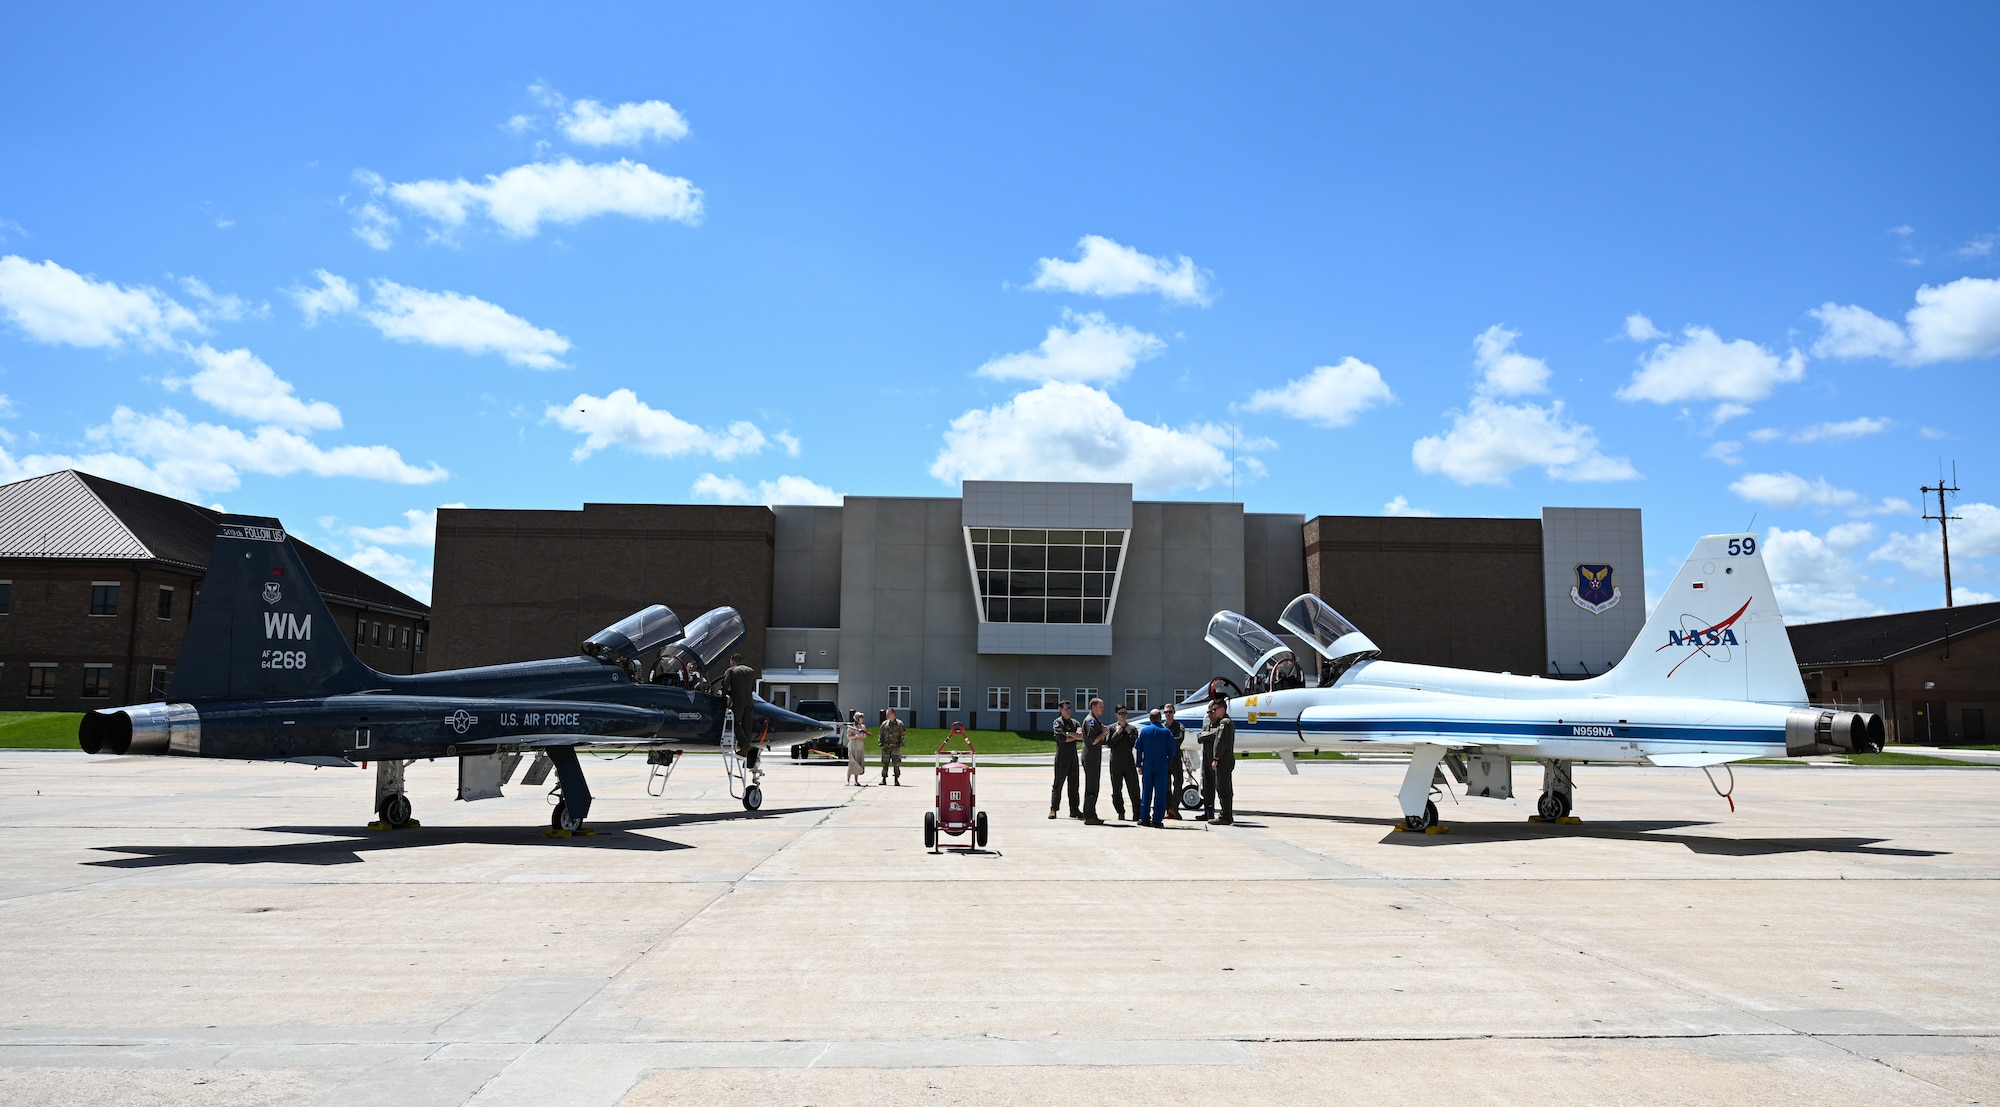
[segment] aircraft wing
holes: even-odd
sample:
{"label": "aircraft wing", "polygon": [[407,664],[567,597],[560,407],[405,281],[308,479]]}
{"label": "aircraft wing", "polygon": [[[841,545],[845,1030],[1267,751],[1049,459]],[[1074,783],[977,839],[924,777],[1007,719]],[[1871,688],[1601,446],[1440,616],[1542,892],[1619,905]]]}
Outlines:
{"label": "aircraft wing", "polygon": [[1659,767],[1710,767],[1753,758],[1759,754],[1729,753],[1653,753],[1646,756],[1646,763]]}

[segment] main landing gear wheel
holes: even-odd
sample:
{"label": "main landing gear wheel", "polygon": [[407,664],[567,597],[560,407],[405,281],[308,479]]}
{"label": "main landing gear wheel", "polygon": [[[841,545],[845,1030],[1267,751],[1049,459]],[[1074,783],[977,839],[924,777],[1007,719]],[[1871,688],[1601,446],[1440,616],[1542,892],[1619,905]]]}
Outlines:
{"label": "main landing gear wheel", "polygon": [[756,811],[760,809],[762,801],[761,787],[753,784],[748,786],[745,790],[742,800],[743,807],[748,811]]}
{"label": "main landing gear wheel", "polygon": [[1180,793],[1180,806],[1185,809],[1193,810],[1202,807],[1202,795],[1200,787],[1196,785],[1186,785]]}
{"label": "main landing gear wheel", "polygon": [[1438,811],[1434,802],[1426,801],[1424,812],[1420,815],[1406,816],[1404,822],[1407,829],[1413,831],[1424,831],[1439,824]]}
{"label": "main landing gear wheel", "polygon": [[558,802],[552,810],[550,826],[554,830],[574,832],[582,829],[582,820],[570,816],[565,802]]}
{"label": "main landing gear wheel", "polygon": [[1569,792],[1546,792],[1541,795],[1538,801],[1538,813],[1543,821],[1554,822],[1568,815],[1571,809],[1571,797]]}
{"label": "main landing gear wheel", "polygon": [[[976,812],[974,824],[974,847],[983,849],[987,845],[989,830],[987,811],[981,810]],[[935,812],[927,813],[927,826],[935,822]],[[935,830],[926,830],[930,837],[935,841]]]}
{"label": "main landing gear wheel", "polygon": [[406,794],[398,793],[385,799],[379,812],[384,822],[398,828],[408,826],[412,819],[412,803]]}
{"label": "main landing gear wheel", "polygon": [[[923,838],[926,849],[935,849],[938,841],[938,824],[935,810],[925,812],[924,819]],[[981,829],[984,825],[984,812],[979,813]]]}

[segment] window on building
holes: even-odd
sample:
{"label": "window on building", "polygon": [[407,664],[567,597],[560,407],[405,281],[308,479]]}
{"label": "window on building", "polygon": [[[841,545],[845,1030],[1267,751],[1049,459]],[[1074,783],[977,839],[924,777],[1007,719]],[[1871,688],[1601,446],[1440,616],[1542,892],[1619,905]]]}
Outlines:
{"label": "window on building", "polygon": [[171,619],[172,613],[174,589],[169,586],[163,586],[158,589],[156,615],[157,619],[166,620]]}
{"label": "window on building", "polygon": [[1072,702],[1076,710],[1080,712],[1086,710],[1091,699],[1100,696],[1097,688],[1077,688],[1075,697]]}
{"label": "window on building", "polygon": [[29,673],[28,696],[32,698],[46,698],[55,696],[56,670],[56,663],[31,663]]}
{"label": "window on building", "polygon": [[366,619],[358,619],[354,639],[354,645],[358,647],[366,644],[367,628],[368,624]]}
{"label": "window on building", "polygon": [[960,709],[960,696],[961,690],[959,686],[939,686],[937,690],[937,706],[939,710],[946,710],[955,711]]}
{"label": "window on building", "polygon": [[892,685],[887,688],[888,707],[906,711],[910,710],[911,692],[911,687],[904,685]]}
{"label": "window on building", "polygon": [[381,645],[381,636],[382,624],[379,622],[373,622],[370,628],[370,645],[377,646]]}
{"label": "window on building", "polygon": [[1146,712],[1149,708],[1148,695],[1148,689],[1126,689],[1124,693],[1124,706],[1131,712]]}
{"label": "window on building", "polygon": [[965,528],[983,622],[1099,624],[1109,622],[1123,551],[1129,533],[1121,530],[1044,530],[975,528]]}
{"label": "window on building", "polygon": [[11,609],[11,581],[0,581],[0,615],[10,614]]}
{"label": "window on building", "polygon": [[1196,690],[1185,688],[1177,688],[1172,691],[1173,701],[1176,705],[1187,702],[1191,698],[1196,695]]}
{"label": "window on building", "polygon": [[995,711],[1010,711],[1011,693],[1011,687],[989,687],[987,691],[987,702],[988,710]]}
{"label": "window on building", "polygon": [[410,648],[410,628],[406,626],[400,629],[400,643],[399,648],[406,651]]}
{"label": "window on building", "polygon": [[419,653],[424,653],[424,631],[419,629],[414,632],[414,652]]}
{"label": "window on building", "polygon": [[86,698],[108,698],[111,693],[111,664],[84,664],[84,674],[82,696]]}
{"label": "window on building", "polygon": [[108,617],[117,615],[120,585],[115,582],[92,582],[89,615],[94,616]]}
{"label": "window on building", "polygon": [[1060,689],[1053,687],[1031,687],[1026,690],[1027,698],[1027,709],[1033,711],[1056,710],[1061,699]]}
{"label": "window on building", "polygon": [[165,698],[171,685],[172,679],[172,672],[166,665],[152,665],[149,686],[149,694],[152,699],[161,700]]}

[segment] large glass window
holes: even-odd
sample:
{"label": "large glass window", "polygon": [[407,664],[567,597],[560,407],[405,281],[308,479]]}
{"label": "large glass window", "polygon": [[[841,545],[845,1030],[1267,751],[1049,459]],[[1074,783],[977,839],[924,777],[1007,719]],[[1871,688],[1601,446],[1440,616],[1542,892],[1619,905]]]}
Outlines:
{"label": "large glass window", "polygon": [[937,706],[939,710],[955,711],[960,709],[961,693],[961,686],[939,686],[937,690]]}
{"label": "large glass window", "polygon": [[1027,691],[1027,709],[1031,711],[1057,710],[1061,699],[1061,690],[1056,687],[1029,687]]}
{"label": "large glass window", "polygon": [[903,685],[892,685],[887,688],[888,707],[907,711],[910,707],[911,686]]}
{"label": "large glass window", "polygon": [[110,696],[111,674],[111,666],[107,664],[85,664],[82,694],[84,698],[106,698]]}
{"label": "large glass window", "polygon": [[1145,712],[1149,710],[1149,694],[1147,689],[1126,689],[1124,696],[1124,706],[1131,712]]}
{"label": "large glass window", "polygon": [[91,597],[89,615],[94,616],[116,616],[118,608],[119,586],[116,582],[92,582]]}
{"label": "large glass window", "polygon": [[1109,620],[1128,532],[1120,530],[1044,530],[966,527],[982,622],[1101,624]]}
{"label": "large glass window", "polygon": [[1010,711],[1011,687],[989,687],[987,691],[988,710],[995,711]]}

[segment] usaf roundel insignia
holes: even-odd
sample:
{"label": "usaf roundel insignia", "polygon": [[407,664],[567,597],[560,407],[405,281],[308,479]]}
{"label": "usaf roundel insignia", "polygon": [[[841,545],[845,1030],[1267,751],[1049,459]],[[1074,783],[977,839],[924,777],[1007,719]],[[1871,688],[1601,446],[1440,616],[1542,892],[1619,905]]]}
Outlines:
{"label": "usaf roundel insignia", "polygon": [[1612,584],[1613,566],[1606,564],[1577,564],[1576,569],[1577,581],[1570,591],[1570,597],[1577,606],[1595,615],[1601,614],[1617,605],[1622,595],[1621,590]]}
{"label": "usaf roundel insignia", "polygon": [[279,583],[275,581],[268,581],[264,583],[262,597],[266,603],[274,605],[280,603],[282,599],[282,595]]}

